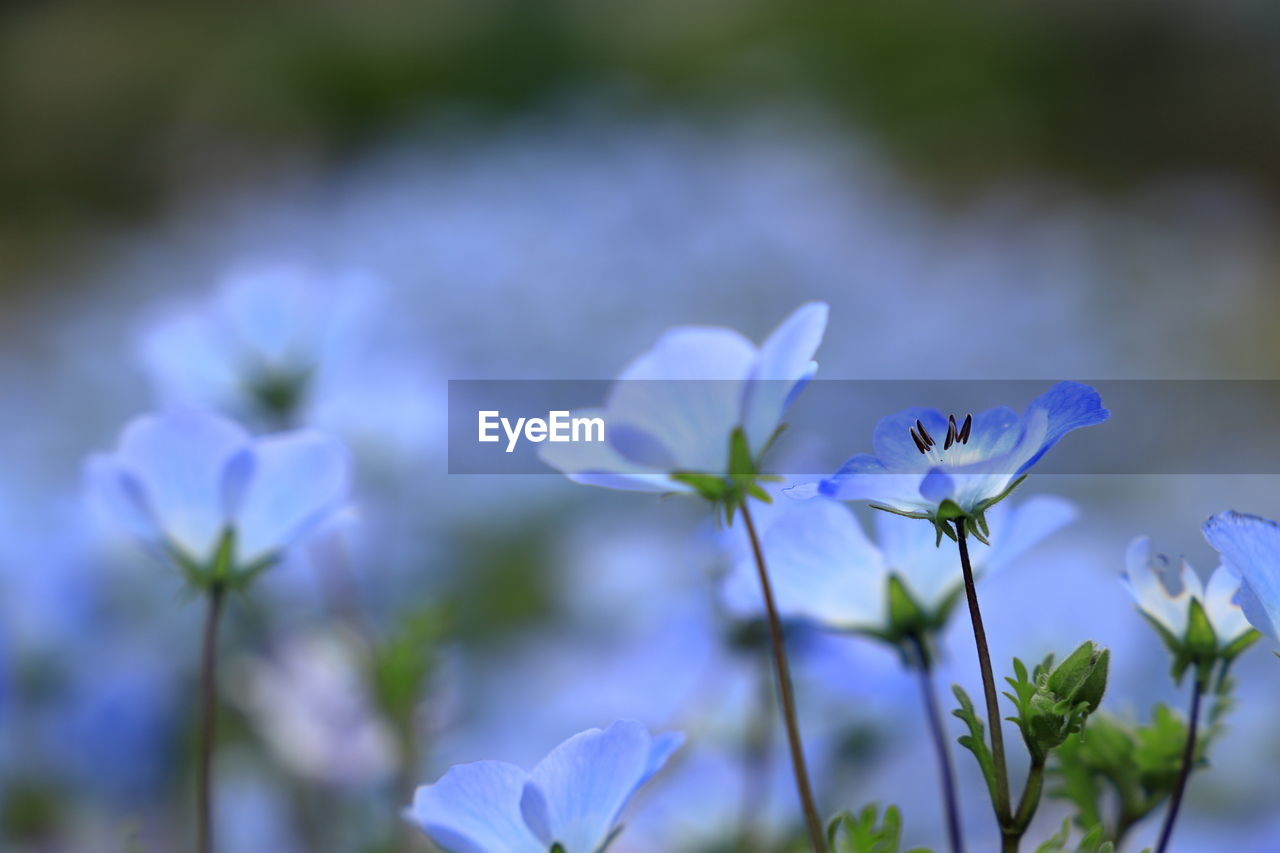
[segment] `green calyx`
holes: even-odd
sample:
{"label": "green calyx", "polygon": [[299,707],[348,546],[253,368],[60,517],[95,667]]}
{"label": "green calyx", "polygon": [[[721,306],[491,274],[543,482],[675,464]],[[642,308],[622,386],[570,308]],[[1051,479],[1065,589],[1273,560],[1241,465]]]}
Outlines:
{"label": "green calyx", "polygon": [[781,425],[756,457],[751,454],[745,433],[741,427],[735,427],[730,436],[727,473],[723,475],[698,472],[674,472],[669,475],[671,480],[689,487],[723,511],[726,523],[731,524],[735,513],[751,497],[771,504],[771,498],[761,483],[780,481],[780,477],[762,474],[759,470],[760,460],[785,428]]}
{"label": "green calyx", "polygon": [[944,628],[952,609],[959,598],[961,590],[957,588],[936,608],[931,609],[920,603],[900,575],[892,572],[886,582],[886,620],[883,628],[858,632],[886,642],[897,650],[906,668],[929,667],[933,664],[934,637]]}
{"label": "green calyx", "polygon": [[193,559],[180,549],[171,545],[167,549],[168,554],[184,575],[193,588],[200,591],[234,591],[247,589],[258,576],[277,562],[277,555],[268,555],[244,566],[239,565],[236,559],[236,537],[234,528],[227,527],[223,532],[211,559],[203,564]]}
{"label": "green calyx", "polygon": [[958,538],[954,525],[962,525],[966,534],[989,546],[990,529],[985,514],[987,510],[1007,497],[1026,479],[1027,475],[1023,474],[1010,483],[1000,494],[979,503],[967,511],[954,501],[950,499],[943,500],[934,512],[908,511],[873,502],[868,504],[873,508],[900,516],[930,521],[934,525],[937,537],[936,544],[940,545],[944,536],[954,541]]}
{"label": "green calyx", "polygon": [[1175,682],[1180,684],[1186,672],[1193,668],[1200,683],[1208,685],[1213,677],[1214,668],[1221,665],[1218,677],[1219,685],[1225,679],[1227,671],[1236,658],[1260,638],[1259,632],[1251,629],[1228,641],[1218,638],[1200,600],[1193,598],[1189,601],[1187,628],[1181,636],[1174,635],[1169,629],[1145,612],[1141,613],[1158,633],[1172,657],[1171,675]]}

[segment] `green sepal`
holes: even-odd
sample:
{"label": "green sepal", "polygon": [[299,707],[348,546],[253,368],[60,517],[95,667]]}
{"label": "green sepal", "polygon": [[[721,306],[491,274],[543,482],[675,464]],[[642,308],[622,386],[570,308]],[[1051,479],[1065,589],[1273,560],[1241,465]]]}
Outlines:
{"label": "green sepal", "polygon": [[1189,603],[1188,624],[1184,640],[1188,653],[1198,662],[1218,657],[1218,640],[1200,600],[1192,597]]}
{"label": "green sepal", "polygon": [[873,502],[867,504],[870,508],[890,513],[899,516],[915,519],[930,520],[931,516],[928,513],[915,511],[908,511]]}
{"label": "green sepal", "polygon": [[1242,653],[1258,641],[1262,637],[1261,633],[1254,629],[1249,629],[1226,646],[1220,653],[1225,662],[1231,663]]}

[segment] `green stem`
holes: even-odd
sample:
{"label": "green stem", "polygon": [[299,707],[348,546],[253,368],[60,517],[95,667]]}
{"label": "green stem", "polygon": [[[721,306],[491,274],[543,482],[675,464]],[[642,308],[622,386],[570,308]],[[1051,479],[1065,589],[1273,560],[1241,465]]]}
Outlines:
{"label": "green stem", "polygon": [[1184,747],[1180,771],[1170,801],[1156,848],[1156,853],[1164,853],[1169,843],[1174,825],[1177,819],[1185,789],[1194,764],[1199,713],[1201,702],[1206,686],[1204,680],[1197,678],[1193,686],[1187,735]]}
{"label": "green stem", "polygon": [[822,823],[815,804],[807,770],[799,728],[781,621],[778,615],[761,543],[746,501],[741,504],[741,512],[755,559],[770,632],[775,674],[797,789],[813,853],[827,853]]}
{"label": "green stem", "polygon": [[930,733],[936,751],[943,796],[943,805],[951,853],[964,853],[963,833],[961,828],[954,776],[947,741],[933,679],[931,660],[923,639],[917,634],[912,634],[910,640],[916,653],[923,705]]}
{"label": "green stem", "polygon": [[203,636],[200,685],[201,699],[201,730],[196,783],[196,821],[198,853],[210,853],[213,849],[212,807],[211,783],[216,735],[217,699],[216,671],[218,634],[225,592],[221,583],[215,583],[209,587],[209,602]]}
{"label": "green stem", "polygon": [[1009,825],[1011,819],[1010,802],[1010,791],[997,693],[986,635],[982,620],[967,543],[965,518],[954,521],[965,589],[981,672],[995,774],[993,805],[998,823],[1002,827]]}
{"label": "green stem", "polygon": [[1017,809],[1010,824],[1005,827],[1002,834],[1004,841],[1004,849],[1016,853],[1022,838],[1034,817],[1042,797],[1045,772],[1045,759],[1033,757],[1026,782]]}

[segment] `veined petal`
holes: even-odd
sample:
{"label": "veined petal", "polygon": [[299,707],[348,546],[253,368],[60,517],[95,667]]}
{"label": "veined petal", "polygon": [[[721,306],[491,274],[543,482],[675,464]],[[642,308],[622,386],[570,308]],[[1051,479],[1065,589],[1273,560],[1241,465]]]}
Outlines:
{"label": "veined petal", "polygon": [[1250,624],[1242,608],[1238,594],[1241,587],[1241,577],[1227,566],[1220,566],[1213,572],[1205,586],[1203,601],[1205,612],[1214,631],[1220,646],[1227,645],[1250,629]]}
{"label": "veined petal", "polygon": [[1254,626],[1274,639],[1280,638],[1280,525],[1268,519],[1228,510],[1212,517],[1203,525],[1203,533],[1211,545],[1219,552],[1226,563],[1241,575],[1247,588],[1242,599],[1246,614]]}
{"label": "veined petal", "polygon": [[198,562],[210,558],[223,528],[227,521],[223,497],[223,487],[226,465],[240,451],[249,445],[249,435],[234,422],[213,414],[191,410],[179,410],[156,415],[147,415],[136,419],[125,428],[116,459],[121,468],[135,479],[152,518],[168,540]]}
{"label": "veined petal", "polygon": [[315,430],[300,430],[260,439],[253,449],[253,470],[238,509],[235,521],[240,561],[249,563],[279,550],[342,506],[348,497],[351,475],[350,457],[346,447],[335,438]]}
{"label": "veined petal", "polygon": [[1110,412],[1102,406],[1099,393],[1090,386],[1075,382],[1064,381],[1056,384],[1030,404],[1027,410],[1027,417],[1035,411],[1042,411],[1046,414],[1047,428],[1040,448],[1023,463],[1017,473],[1027,469],[1069,432],[1076,429],[1101,423],[1109,418]]}
{"label": "veined petal", "polygon": [[557,841],[572,853],[597,851],[608,836],[634,792],[657,771],[678,743],[670,738],[654,739],[640,722],[623,721],[615,723],[605,730],[593,729],[574,736],[556,748],[532,772],[521,797],[521,810],[527,824],[542,842],[544,850]]}
{"label": "veined petal", "polygon": [[742,423],[752,453],[759,453],[776,429],[799,386],[813,376],[817,367],[813,359],[827,326],[829,310],[825,303],[815,302],[800,306],[769,336],[761,346],[744,392]]}
{"label": "veined petal", "polygon": [[547,847],[537,839],[525,824],[520,811],[520,798],[529,776],[521,768],[501,762],[484,761],[452,767],[436,784],[418,788],[411,807],[404,816],[418,826],[438,845],[452,853],[546,853]]}
{"label": "veined petal", "polygon": [[[784,617],[806,619],[837,630],[857,630],[883,627],[887,616],[885,600],[887,573],[879,550],[867,537],[852,510],[836,501],[819,498],[808,501],[779,503],[779,517],[762,533],[762,543],[777,608]],[[743,555],[726,578],[721,592],[727,608],[740,615],[752,616],[764,613],[762,594],[753,555]],[[929,525],[916,520],[898,518],[930,530]]]}

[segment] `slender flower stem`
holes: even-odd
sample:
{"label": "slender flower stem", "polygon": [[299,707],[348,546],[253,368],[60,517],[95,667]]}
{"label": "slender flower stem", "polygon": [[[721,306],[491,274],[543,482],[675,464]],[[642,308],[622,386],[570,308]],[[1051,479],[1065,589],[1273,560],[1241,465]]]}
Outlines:
{"label": "slender flower stem", "polygon": [[210,588],[208,608],[203,637],[201,676],[201,732],[196,782],[197,808],[197,853],[210,853],[213,849],[213,839],[211,797],[211,781],[216,732],[217,699],[216,678],[218,633],[225,593],[222,585],[216,584]]}
{"label": "slender flower stem", "polygon": [[1022,838],[1030,824],[1038,808],[1042,795],[1045,772],[1045,759],[1033,757],[1017,810],[1012,819],[1012,823],[1004,828],[1002,836],[1004,849],[1016,853]]}
{"label": "slender flower stem", "polygon": [[919,679],[926,718],[937,755],[942,788],[944,811],[950,845],[951,853],[965,853],[953,772],[947,741],[933,679],[931,659],[919,634],[910,638],[917,654]]}
{"label": "slender flower stem", "polygon": [[966,595],[980,665],[995,773],[995,793],[993,806],[1001,828],[1009,824],[1011,817],[1011,800],[1000,713],[996,688],[985,631],[982,620],[967,543],[965,519],[956,519],[955,527]]}
{"label": "slender flower stem", "polygon": [[797,788],[812,849],[816,853],[827,853],[822,823],[814,801],[801,741],[790,674],[781,622],[778,615],[762,547],[750,512],[745,502],[741,505],[741,512],[754,555],[766,610],[772,645],[774,668]]}
{"label": "slender flower stem", "polygon": [[1205,682],[1197,677],[1193,687],[1187,736],[1184,746],[1180,771],[1170,801],[1156,848],[1156,853],[1164,853],[1169,843],[1174,825],[1177,819],[1181,803],[1194,762],[1197,736],[1197,729],[1201,700],[1205,691]]}

